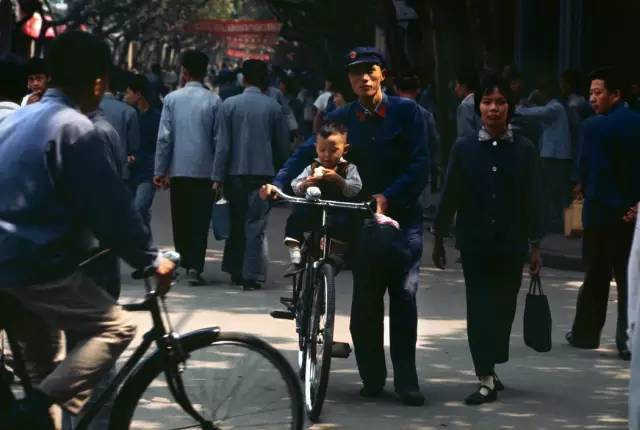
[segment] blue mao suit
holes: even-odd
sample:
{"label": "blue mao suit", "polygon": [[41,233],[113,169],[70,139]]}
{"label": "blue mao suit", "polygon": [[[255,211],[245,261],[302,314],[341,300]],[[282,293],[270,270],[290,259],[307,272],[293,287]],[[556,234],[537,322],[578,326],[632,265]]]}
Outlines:
{"label": "blue mao suit", "polygon": [[[411,264],[381,273],[370,265],[355,264],[353,268],[354,288],[350,329],[353,340],[359,372],[365,386],[376,388],[383,386],[387,377],[383,343],[384,294],[388,291],[390,299],[390,336],[395,388],[398,392],[419,390],[415,361],[415,350],[417,335],[417,316],[416,293],[418,286],[423,235],[419,197],[427,182],[429,166],[429,158],[424,121],[416,103],[410,100],[385,95],[375,112],[369,112],[357,101],[329,114],[328,120],[345,124],[348,129],[349,151],[344,158],[358,167],[364,185],[360,196],[362,200],[380,192],[388,199],[389,207],[388,215],[398,220],[411,252]],[[274,180],[275,185],[282,187],[311,162],[315,155],[313,137],[299,147],[283,167]],[[367,261],[367,255],[358,255],[356,260]]]}

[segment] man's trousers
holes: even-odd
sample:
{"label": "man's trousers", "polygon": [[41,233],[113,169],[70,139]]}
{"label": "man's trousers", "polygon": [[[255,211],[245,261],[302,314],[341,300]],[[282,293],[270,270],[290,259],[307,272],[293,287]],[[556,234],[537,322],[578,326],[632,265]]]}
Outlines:
{"label": "man's trousers", "polygon": [[181,266],[187,269],[194,269],[199,273],[203,272],[214,196],[212,189],[212,180],[201,178],[172,177],[170,181],[170,197],[174,242],[176,250],[181,256]]}
{"label": "man's trousers", "polygon": [[270,181],[270,177],[254,176],[230,176],[225,180],[224,189],[225,196],[229,202],[230,216],[230,236],[225,244],[222,270],[230,274],[237,279],[265,282],[266,278],[267,262],[267,244],[265,232],[267,224],[267,214],[269,203],[259,198],[259,188]]}
{"label": "man's trousers", "polygon": [[419,284],[419,270],[423,242],[422,221],[402,228],[408,242],[412,258],[409,266],[395,270],[378,270],[374,267],[366,264],[366,258],[358,257],[353,269],[353,294],[350,327],[359,373],[365,386],[380,388],[384,386],[387,374],[384,352],[384,295],[388,290],[390,307],[389,313],[390,329],[390,350],[394,373],[394,384],[397,391],[418,391],[419,387],[415,360],[417,336],[417,313],[416,294]]}
{"label": "man's trousers", "polygon": [[618,312],[616,334],[616,345],[619,350],[626,350],[627,308],[627,269],[633,236],[634,225],[620,220],[604,226],[585,228],[583,236],[583,260],[586,267],[584,282],[579,291],[577,300],[576,313],[572,329],[573,339],[577,345],[589,348],[598,348],[600,341],[600,335],[606,319],[610,282],[614,276],[618,290],[617,299]]}

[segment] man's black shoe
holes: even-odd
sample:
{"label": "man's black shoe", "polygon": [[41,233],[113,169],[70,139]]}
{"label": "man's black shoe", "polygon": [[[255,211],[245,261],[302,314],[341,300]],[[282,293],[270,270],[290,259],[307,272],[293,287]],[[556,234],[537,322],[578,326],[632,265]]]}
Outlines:
{"label": "man's black shoe", "polygon": [[419,391],[396,391],[397,394],[400,400],[404,405],[411,406],[423,406],[425,402],[425,398],[423,394]]}
{"label": "man's black shoe", "polygon": [[202,278],[201,273],[198,272],[194,269],[190,269],[187,273],[187,277],[188,283],[192,286],[201,286],[206,285],[206,281]]}
{"label": "man's black shoe", "polygon": [[361,388],[359,393],[361,397],[368,398],[374,398],[378,397],[383,393],[384,387],[382,386],[377,386],[365,385]]}
{"label": "man's black shoe", "polygon": [[465,404],[470,405],[478,405],[495,401],[497,400],[497,388],[492,389],[484,385],[480,385],[478,390],[468,396],[464,400]]}
{"label": "man's black shoe", "polygon": [[622,349],[621,351],[620,349],[618,354],[621,359],[625,361],[630,361],[631,359],[631,352],[627,349]]}
{"label": "man's black shoe", "polygon": [[242,282],[243,290],[248,291],[257,290],[262,288],[262,285],[258,282],[254,280],[245,280]]}
{"label": "man's black shoe", "polygon": [[231,281],[232,285],[242,285],[244,281],[242,277],[240,276],[235,275],[231,275]]}
{"label": "man's black shoe", "polygon": [[600,345],[596,343],[590,344],[585,343],[577,342],[572,332],[570,331],[566,333],[565,338],[570,345],[577,348],[584,349],[597,349]]}

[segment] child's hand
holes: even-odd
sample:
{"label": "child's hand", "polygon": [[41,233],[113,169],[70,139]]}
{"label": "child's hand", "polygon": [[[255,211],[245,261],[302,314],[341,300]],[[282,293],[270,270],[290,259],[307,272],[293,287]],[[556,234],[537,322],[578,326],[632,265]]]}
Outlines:
{"label": "child's hand", "polygon": [[344,182],[344,179],[334,170],[325,169],[321,178],[323,180],[324,180],[335,183],[339,185]]}
{"label": "child's hand", "polygon": [[309,176],[305,179],[304,183],[307,187],[310,186],[318,184],[321,180],[322,182],[323,177],[319,176]]}

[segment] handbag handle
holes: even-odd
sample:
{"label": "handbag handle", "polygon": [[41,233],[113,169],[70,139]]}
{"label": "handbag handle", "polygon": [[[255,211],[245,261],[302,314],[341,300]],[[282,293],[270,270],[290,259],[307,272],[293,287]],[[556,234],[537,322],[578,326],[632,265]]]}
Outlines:
{"label": "handbag handle", "polygon": [[531,279],[529,289],[529,294],[534,295],[544,295],[543,289],[542,288],[540,276],[539,274],[531,275]]}

